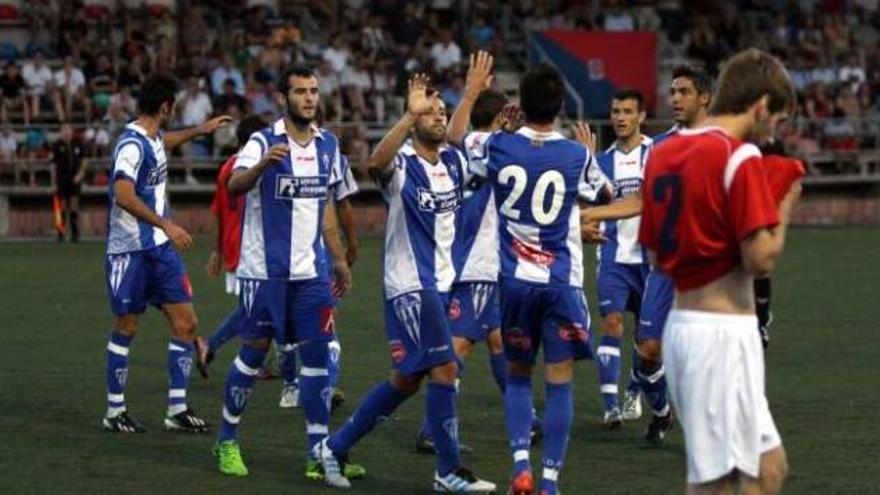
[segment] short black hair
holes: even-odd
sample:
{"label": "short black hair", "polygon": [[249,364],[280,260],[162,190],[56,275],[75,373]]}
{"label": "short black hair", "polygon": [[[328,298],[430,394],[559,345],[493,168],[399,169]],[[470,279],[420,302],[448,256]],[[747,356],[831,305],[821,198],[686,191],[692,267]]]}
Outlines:
{"label": "short black hair", "polygon": [[565,92],[564,82],[560,73],[554,66],[542,63],[529,70],[521,80],[519,89],[520,93],[520,105],[524,113],[527,123],[548,124],[553,122],[562,108]]}
{"label": "short black hair", "polygon": [[163,72],[159,72],[149,75],[141,86],[138,98],[138,105],[141,112],[147,115],[157,115],[162,104],[167,103],[174,103],[179,85],[179,80],[169,73]]}
{"label": "short black hair", "polygon": [[472,126],[476,129],[481,129],[490,126],[500,112],[501,113],[508,102],[507,96],[501,91],[494,89],[486,89],[480,93],[474,104],[471,115],[470,121]]}
{"label": "short black hair", "polygon": [[679,65],[674,68],[672,76],[672,80],[682,77],[690,79],[698,93],[703,94],[712,94],[712,80],[707,71],[700,67],[689,65]]}
{"label": "short black hair", "polygon": [[237,128],[236,133],[239,148],[243,147],[247,142],[252,134],[266,127],[268,124],[262,116],[258,115],[248,115],[241,120]]}
{"label": "short black hair", "polygon": [[288,93],[291,88],[290,83],[290,78],[295,76],[302,78],[315,77],[315,73],[314,70],[306,66],[300,65],[297,65],[286,68],[281,74],[277,83],[277,91],[285,95]]}
{"label": "short black hair", "polygon": [[622,101],[631,99],[636,101],[639,112],[644,111],[645,107],[645,100],[643,94],[639,90],[631,88],[625,88],[620,90],[619,90],[614,94],[613,99],[614,100]]}

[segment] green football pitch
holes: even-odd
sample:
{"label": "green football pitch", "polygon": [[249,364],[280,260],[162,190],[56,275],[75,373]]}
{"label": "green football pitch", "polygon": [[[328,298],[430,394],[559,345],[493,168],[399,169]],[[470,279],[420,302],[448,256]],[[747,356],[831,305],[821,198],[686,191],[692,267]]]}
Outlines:
{"label": "green football pitch", "polygon": [[[98,425],[105,406],[104,349],[110,318],[104,283],[101,242],[70,245],[43,243],[0,243],[0,493],[329,493],[323,486],[303,480],[304,420],[301,410],[278,410],[279,381],[260,382],[241,424],[243,452],[251,473],[246,479],[230,479],[219,474],[210,451],[214,437],[173,435],[162,430],[166,390],[167,325],[160,312],[148,310],[133,346],[127,399],[129,410],[149,428],[147,435],[127,436],[104,434]],[[774,339],[767,355],[769,401],[789,454],[791,471],[787,494],[880,493],[880,427],[875,415],[880,408],[877,383],[878,333],[880,329],[880,230],[794,230],[786,255],[774,277]],[[625,424],[620,432],[602,430],[596,372],[592,362],[583,362],[577,372],[575,420],[560,488],[567,494],[683,493],[685,461],[680,430],[675,430],[666,448],[650,451],[639,446],[645,422]],[[338,321],[343,345],[342,386],[349,400],[333,417],[334,426],[343,421],[371,385],[387,377],[389,361],[381,317],[380,242],[367,238],[355,271],[355,290],[343,303]],[[351,452],[355,460],[368,466],[368,478],[355,483],[352,493],[377,494],[429,493],[434,460],[414,453],[414,435],[421,422],[423,395],[409,401]],[[510,464],[500,398],[490,374],[485,348],[481,347],[468,363],[459,404],[462,438],[478,451],[463,460],[478,473],[503,486]],[[208,256],[209,239],[199,239],[195,250],[184,255],[194,284],[201,332],[209,334],[236,302],[222,292],[222,282],[208,279],[201,270]],[[189,403],[213,423],[219,420],[224,376],[238,345],[231,343],[219,355],[207,381],[194,374],[189,387]],[[594,283],[588,281],[588,301],[594,303]]]}

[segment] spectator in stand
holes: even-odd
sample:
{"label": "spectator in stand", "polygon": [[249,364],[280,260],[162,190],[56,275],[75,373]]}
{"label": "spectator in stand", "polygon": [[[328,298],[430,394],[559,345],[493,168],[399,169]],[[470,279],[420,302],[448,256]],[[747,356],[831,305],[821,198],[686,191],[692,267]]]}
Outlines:
{"label": "spectator in stand", "polygon": [[340,78],[333,70],[331,64],[328,60],[324,59],[319,64],[316,73],[319,83],[320,98],[319,101],[323,111],[326,120],[341,120],[343,115],[342,94],[342,86]]}
{"label": "spectator in stand", "polygon": [[224,85],[232,80],[234,93],[240,96],[245,95],[245,81],[242,73],[235,65],[235,61],[230,53],[224,52],[222,55],[222,65],[215,68],[211,75],[211,85],[212,93],[218,96],[225,93]]}
{"label": "spectator in stand", "polygon": [[391,41],[386,34],[384,27],[384,18],[374,14],[368,13],[366,17],[366,21],[361,33],[361,45],[366,51],[383,55],[388,55],[392,50],[392,45]]}
{"label": "spectator in stand", "polygon": [[468,33],[470,49],[471,53],[480,50],[484,50],[492,52],[496,52],[495,40],[495,32],[493,28],[489,26],[484,16],[480,15],[475,18],[474,23],[470,28]]}
{"label": "spectator in stand", "polygon": [[18,141],[16,136],[11,127],[5,127],[0,134],[0,178],[4,174],[7,169],[11,170],[13,177],[13,185],[17,184],[19,177],[19,171],[20,163],[18,160]]}
{"label": "spectator in stand", "polygon": [[[245,97],[237,93],[237,86],[236,81],[232,78],[224,80],[221,93],[214,99],[213,107],[226,114],[226,108],[235,107],[239,114],[243,114],[248,113],[249,102]],[[234,129],[232,133],[234,138]]]}
{"label": "spectator in stand", "polygon": [[0,77],[0,123],[5,124],[9,123],[9,111],[16,108],[21,108],[25,125],[30,125],[30,106],[27,101],[25,89],[26,85],[17,65],[15,62],[10,61],[5,64],[3,73]]}
{"label": "spectator in stand", "polygon": [[413,47],[419,44],[424,30],[423,24],[417,12],[416,4],[412,2],[406,2],[403,13],[403,18],[392,24],[392,37],[397,44],[408,47]]}
{"label": "spectator in stand", "polygon": [[[202,80],[195,76],[190,76],[187,80],[187,86],[179,98],[180,118],[181,125],[185,127],[197,127],[207,121],[214,111],[209,95],[201,87]],[[197,138],[182,147],[183,156],[208,157],[212,155],[208,139]],[[197,185],[198,181],[193,174],[190,162],[186,161],[185,182],[190,185]]]}
{"label": "spectator in stand", "polygon": [[328,62],[333,72],[341,77],[345,70],[349,65],[349,60],[351,56],[350,51],[340,34],[336,33],[330,38],[330,46],[323,51],[322,59]]}
{"label": "spectator in stand", "polygon": [[46,65],[41,51],[36,51],[30,60],[24,64],[21,74],[25,84],[30,107],[30,114],[35,119],[40,117],[42,103],[49,98],[53,80],[53,75],[51,69]]}
{"label": "spectator in stand", "polygon": [[841,83],[849,85],[850,91],[854,92],[858,91],[859,87],[866,82],[867,76],[864,67],[859,63],[857,54],[851,53],[845,56],[837,75],[837,80]]}
{"label": "spectator in stand", "polygon": [[138,53],[132,58],[127,63],[122,70],[117,81],[119,87],[130,87],[133,91],[138,91],[141,85],[146,78],[146,74],[150,72],[148,58],[143,54]]}
{"label": "spectator in stand", "polygon": [[[84,166],[85,146],[78,140],[74,139],[73,129],[70,123],[63,123],[60,128],[59,139],[53,144],[49,159],[54,163],[56,194],[62,199],[63,216],[65,225],[69,226],[70,241],[76,243],[79,239],[79,224],[78,220],[80,204],[80,186],[84,179],[86,170]],[[58,241],[63,242],[64,238],[63,234],[58,232]]]}
{"label": "spectator in stand", "polygon": [[106,52],[100,52],[96,55],[93,66],[87,70],[87,78],[92,97],[92,102],[95,108],[100,110],[100,116],[109,107],[111,97],[116,91],[116,84],[118,77],[117,72],[111,61],[110,55]]}
{"label": "spectator in stand", "polygon": [[83,72],[77,65],[73,56],[69,55],[64,58],[62,67],[54,75],[53,102],[60,121],[69,123],[72,119],[72,114],[75,103],[83,108],[86,122],[91,122],[92,117],[91,108],[91,102],[86,92],[86,81]]}
{"label": "spectator in stand", "polygon": [[636,27],[633,17],[625,10],[620,5],[619,0],[608,0],[606,8],[604,10],[603,29],[606,31],[634,31]]}
{"label": "spectator in stand", "polygon": [[356,61],[354,65],[350,65],[345,68],[341,76],[341,84],[347,100],[352,110],[369,119],[372,117],[366,105],[366,94],[369,93],[372,87],[372,83],[369,70],[370,66],[370,58],[361,54],[355,57]]}
{"label": "spectator in stand", "polygon": [[262,116],[268,121],[273,121],[279,116],[280,112],[275,96],[275,87],[272,79],[258,73],[255,79],[255,85],[253,90],[247,94],[250,102],[251,113]]}
{"label": "spectator in stand", "polygon": [[441,92],[440,96],[448,108],[456,108],[462,97],[464,88],[464,80],[460,74],[455,74],[450,79],[449,84],[446,84]]}
{"label": "spectator in stand", "polygon": [[443,72],[450,69],[456,68],[461,62],[462,57],[460,48],[453,39],[451,30],[443,28],[440,32],[439,38],[432,46],[430,50],[430,54],[435,69],[439,72]]}

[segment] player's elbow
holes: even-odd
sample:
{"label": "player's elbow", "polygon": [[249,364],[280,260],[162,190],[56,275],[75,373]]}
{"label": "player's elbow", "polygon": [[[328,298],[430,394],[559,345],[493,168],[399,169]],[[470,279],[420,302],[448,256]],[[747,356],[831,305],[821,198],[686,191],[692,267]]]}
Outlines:
{"label": "player's elbow", "polygon": [[768,246],[764,249],[756,252],[752,252],[743,257],[744,267],[749,274],[758,278],[768,276],[775,268],[780,251],[773,246]]}

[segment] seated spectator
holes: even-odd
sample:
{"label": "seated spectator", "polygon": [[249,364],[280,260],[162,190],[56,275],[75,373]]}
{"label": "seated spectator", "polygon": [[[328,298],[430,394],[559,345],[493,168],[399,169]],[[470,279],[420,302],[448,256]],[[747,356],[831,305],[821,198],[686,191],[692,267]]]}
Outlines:
{"label": "seated spectator", "polygon": [[464,86],[464,79],[460,74],[456,74],[451,79],[450,83],[444,86],[443,90],[441,92],[440,96],[448,108],[455,108],[462,98]]}
{"label": "seated spectator", "polygon": [[24,64],[21,74],[25,84],[30,106],[30,113],[34,119],[39,118],[41,111],[41,103],[48,100],[53,81],[53,75],[51,69],[45,64],[42,53],[38,50],[29,61]]}
{"label": "seated spectator", "polygon": [[412,2],[406,2],[404,8],[402,19],[396,19],[392,24],[392,37],[397,44],[411,47],[417,45],[420,41],[424,31],[423,24],[417,12],[416,4]]}
{"label": "seated spectator", "polygon": [[122,70],[117,81],[119,87],[129,87],[134,91],[138,91],[141,85],[146,78],[146,74],[150,71],[148,60],[143,54],[138,54],[131,58]]}
{"label": "seated spectator", "polygon": [[248,98],[250,102],[251,113],[262,116],[268,121],[274,121],[281,112],[275,98],[275,87],[272,80],[258,75],[253,90],[248,93]]}
{"label": "seated spectator", "polygon": [[102,111],[101,113],[109,107],[111,97],[116,91],[116,86],[118,77],[117,72],[111,61],[109,53],[104,52],[99,52],[95,58],[94,63],[91,68],[87,69],[87,78],[92,97],[93,106]]}
{"label": "seated spectator", "polygon": [[219,109],[222,113],[226,113],[225,109],[233,106],[236,107],[239,114],[243,114],[248,113],[248,108],[249,104],[247,99],[243,96],[237,93],[235,80],[233,78],[229,78],[223,83],[222,92],[214,99],[213,107]]}
{"label": "seated spectator", "polygon": [[15,134],[10,127],[5,127],[0,134],[0,178],[7,170],[11,172],[13,178],[12,183],[15,184],[19,181],[19,169],[20,165],[18,159],[18,141]]}
{"label": "seated spectator", "polygon": [[83,72],[76,64],[72,55],[64,58],[63,65],[54,75],[53,101],[60,120],[64,122],[72,121],[72,114],[75,103],[81,106],[84,110],[86,121],[90,122],[92,117],[91,108],[91,102],[86,93],[86,81]]}
{"label": "seated spectator", "polygon": [[348,47],[339,34],[334,34],[330,40],[330,46],[323,51],[322,59],[328,62],[333,72],[341,77],[343,73],[348,66],[351,55]]}
{"label": "seated spectator", "polygon": [[859,87],[868,79],[863,65],[859,63],[857,54],[851,53],[845,57],[837,74],[837,80],[841,83],[848,84],[852,92],[857,91]]}
{"label": "seated spectator", "polygon": [[121,110],[126,117],[133,117],[137,112],[137,102],[133,96],[131,90],[128,86],[120,85],[117,92],[111,96],[110,103],[110,109],[117,107]]}
{"label": "seated spectator", "polygon": [[[192,76],[187,79],[187,86],[179,100],[180,124],[185,127],[191,127],[201,125],[213,114],[213,106],[209,96],[201,87],[201,81],[198,77]],[[198,138],[185,145],[182,149],[184,156],[211,157],[210,144],[203,139]],[[190,167],[186,168],[185,183],[193,185],[198,184]]]}
{"label": "seated spectator", "polygon": [[224,52],[222,56],[222,65],[215,68],[211,75],[211,88],[213,95],[218,96],[225,93],[225,84],[232,80],[234,93],[240,96],[245,95],[245,81],[242,73],[236,66],[232,54]]}
{"label": "seated spectator", "polygon": [[328,120],[339,120],[342,116],[342,99],[341,82],[339,77],[333,70],[329,61],[322,59],[317,68],[316,74],[319,81],[320,99],[324,114]]}
{"label": "seated spectator", "polygon": [[456,67],[461,63],[462,57],[460,48],[453,39],[452,32],[448,29],[442,29],[439,38],[432,46],[430,50],[430,55],[435,68],[439,73]]}
{"label": "seated spectator", "polygon": [[486,19],[482,16],[478,16],[475,20],[468,33],[471,50],[472,52],[480,49],[485,50],[494,51],[495,32],[493,28],[487,24]]}
{"label": "seated spectator", "polygon": [[26,126],[30,124],[30,106],[27,102],[26,94],[25,90],[26,86],[23,78],[19,72],[19,69],[16,63],[9,61],[4,67],[3,73],[0,77],[0,123],[6,124],[9,122],[8,113],[10,109],[21,108],[23,113],[24,122]]}
{"label": "seated spectator", "polygon": [[603,29],[606,31],[635,31],[635,23],[631,15],[620,6],[618,0],[609,0],[606,8],[604,12]]}
{"label": "seated spectator", "polygon": [[361,55],[356,57],[356,61],[354,66],[348,66],[343,72],[341,78],[341,85],[347,100],[353,111],[368,118],[372,116],[368,110],[366,104],[366,96],[370,91],[372,87],[372,82],[369,71],[370,67],[370,59],[365,56]]}

